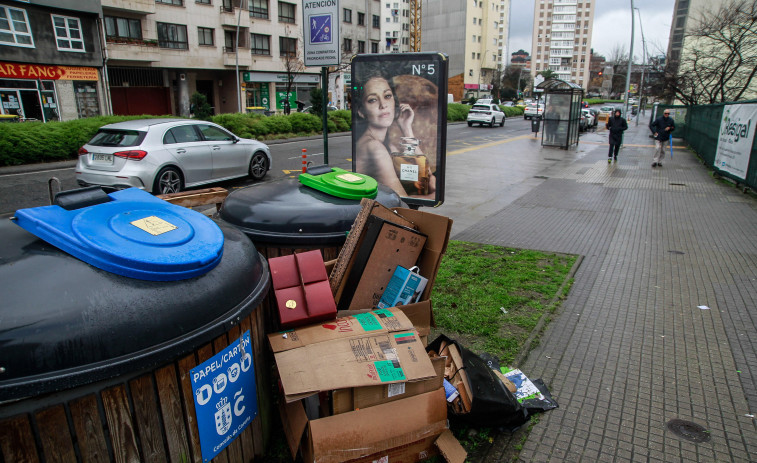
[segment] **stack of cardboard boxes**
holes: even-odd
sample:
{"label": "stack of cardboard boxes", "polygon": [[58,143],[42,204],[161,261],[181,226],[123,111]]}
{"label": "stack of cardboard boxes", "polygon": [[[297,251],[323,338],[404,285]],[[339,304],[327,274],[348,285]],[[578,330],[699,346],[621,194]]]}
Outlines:
{"label": "stack of cardboard boxes", "polygon": [[[418,462],[440,452],[449,462],[463,462],[466,454],[447,428],[447,404],[442,383],[446,358],[438,357],[432,360],[426,352],[427,339],[433,320],[430,297],[435,277],[448,242],[452,221],[445,217],[409,209],[387,209],[372,200],[363,199],[363,208],[331,272],[329,280],[337,307],[343,309],[335,319],[268,335],[279,375],[281,394],[280,409],[285,432],[293,457],[300,451],[306,462]],[[408,268],[418,265],[419,274],[428,280],[418,303],[374,310],[398,265]]]}

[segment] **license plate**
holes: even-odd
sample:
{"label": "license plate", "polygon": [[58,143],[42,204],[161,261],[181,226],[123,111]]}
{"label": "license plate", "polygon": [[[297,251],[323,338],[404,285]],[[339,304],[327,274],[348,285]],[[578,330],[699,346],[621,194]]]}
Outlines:
{"label": "license plate", "polygon": [[113,155],[111,154],[107,154],[93,153],[92,156],[92,160],[95,162],[113,163]]}

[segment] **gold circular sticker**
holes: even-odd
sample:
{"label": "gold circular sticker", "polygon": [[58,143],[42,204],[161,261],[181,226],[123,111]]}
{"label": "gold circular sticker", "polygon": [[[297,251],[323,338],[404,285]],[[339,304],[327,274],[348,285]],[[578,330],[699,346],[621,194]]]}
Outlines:
{"label": "gold circular sticker", "polygon": [[287,300],[286,304],[285,304],[287,308],[292,309],[296,308],[297,304],[295,300],[290,300]]}

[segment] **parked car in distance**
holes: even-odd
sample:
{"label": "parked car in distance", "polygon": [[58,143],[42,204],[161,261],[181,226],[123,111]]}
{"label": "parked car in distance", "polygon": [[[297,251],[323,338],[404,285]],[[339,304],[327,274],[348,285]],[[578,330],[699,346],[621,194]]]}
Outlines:
{"label": "parked car in distance", "polygon": [[543,117],[544,105],[535,103],[529,103],[526,107],[524,111],[524,119],[531,119],[535,118],[540,119]]}
{"label": "parked car in distance", "polygon": [[506,101],[502,103],[503,106],[512,107],[516,106],[514,105],[516,104],[511,101]]}
{"label": "parked car in distance", "polygon": [[[311,113],[312,105],[306,105],[308,106],[304,106],[301,111],[297,111],[300,112],[304,112]],[[339,109],[336,106],[330,105],[326,107],[328,112],[334,111]]]}
{"label": "parked car in distance", "polygon": [[579,117],[579,132],[583,132],[587,131],[589,126],[588,123],[588,119],[585,113],[582,111]]}
{"label": "parked car in distance", "polygon": [[616,108],[613,106],[602,106],[599,111],[600,114],[614,115],[613,114]]}
{"label": "parked car in distance", "polygon": [[76,181],[81,186],[101,186],[113,189],[121,189],[134,187],[160,194],[175,193],[186,188],[239,177],[248,176],[256,180],[262,179],[270,168],[272,160],[269,147],[259,141],[240,138],[215,123],[184,119],[140,119],[111,124],[101,127],[92,139],[80,148],[76,171]]}
{"label": "parked car in distance", "polygon": [[599,110],[593,108],[589,108],[589,111],[592,115],[594,119],[593,122],[593,126],[597,128],[599,116]]}
{"label": "parked car in distance", "polygon": [[633,105],[638,103],[638,102],[637,98],[633,97],[630,97],[628,100],[628,104]]}
{"label": "parked car in distance", "polygon": [[581,110],[582,114],[584,115],[586,119],[587,129],[595,126],[596,125],[594,116],[588,108],[585,108]]}
{"label": "parked car in distance", "polygon": [[475,104],[468,113],[467,120],[468,126],[471,127],[474,123],[478,123],[482,126],[487,123],[491,127],[498,123],[500,127],[504,125],[506,117],[503,111],[495,104]]}
{"label": "parked car in distance", "polygon": [[488,98],[481,98],[483,99],[479,99],[473,104],[477,105],[484,104],[482,105],[499,104],[499,100],[498,99]]}

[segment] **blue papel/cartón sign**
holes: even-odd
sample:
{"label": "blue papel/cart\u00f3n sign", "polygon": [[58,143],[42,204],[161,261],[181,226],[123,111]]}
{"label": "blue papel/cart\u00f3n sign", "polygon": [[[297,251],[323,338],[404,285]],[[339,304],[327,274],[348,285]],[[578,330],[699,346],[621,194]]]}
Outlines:
{"label": "blue papel/cart\u00f3n sign", "polygon": [[247,427],[255,417],[258,411],[254,369],[250,340],[249,330],[234,343],[190,371],[203,461],[210,461]]}

